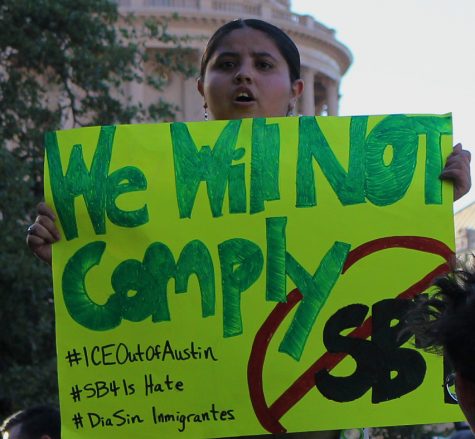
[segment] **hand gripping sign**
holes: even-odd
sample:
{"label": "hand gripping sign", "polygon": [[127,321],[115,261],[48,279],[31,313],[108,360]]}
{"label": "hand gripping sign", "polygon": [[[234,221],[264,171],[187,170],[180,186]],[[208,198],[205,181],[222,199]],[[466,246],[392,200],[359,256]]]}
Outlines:
{"label": "hand gripping sign", "polygon": [[64,438],[177,437],[217,437],[383,425],[452,421],[460,416],[457,408],[446,405],[442,391],[433,396],[443,377],[442,365],[399,336],[403,316],[415,295],[426,290],[434,276],[443,272],[453,251],[452,187],[438,178],[451,147],[451,116],[422,115],[392,116],[310,117],[96,127],[50,133],[46,135],[45,191],[47,202],[54,207],[63,239],[54,246],[53,262],[60,397]]}

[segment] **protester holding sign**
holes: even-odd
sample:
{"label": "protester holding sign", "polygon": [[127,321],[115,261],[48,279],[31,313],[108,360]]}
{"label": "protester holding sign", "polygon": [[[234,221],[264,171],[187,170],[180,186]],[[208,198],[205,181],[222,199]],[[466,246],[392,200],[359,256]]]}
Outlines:
{"label": "protester holding sign", "polygon": [[[209,115],[215,120],[231,120],[222,131],[212,152],[226,150],[228,161],[239,160],[245,155],[245,148],[234,149],[241,127],[241,118],[282,117],[283,123],[293,123],[292,119],[283,117],[292,114],[297,100],[303,89],[303,82],[300,78],[300,57],[297,49],[289,37],[278,28],[259,20],[237,20],[224,25],[211,37],[202,60],[198,89],[204,99],[205,118]],[[149,247],[143,263],[130,259],[122,262],[114,272],[112,282],[121,294],[111,295],[113,299],[104,305],[92,303],[87,293],[84,278],[88,270],[99,261],[107,243],[98,241],[87,244],[70,258],[62,273],[62,284],[67,291],[64,295],[65,301],[72,299],[67,305],[70,317],[85,331],[92,330],[101,334],[120,325],[123,320],[142,322],[154,313],[148,324],[171,320],[166,307],[166,282],[162,303],[147,302],[153,295],[147,294],[144,302],[137,301],[138,308],[112,309],[114,298],[121,296],[126,300],[134,301],[134,294],[127,298],[127,292],[139,290],[138,284],[150,273],[149,267],[142,269],[148,263],[170,271],[162,279],[175,277],[178,285],[185,270],[196,270],[206,265],[213,273],[213,264],[208,251],[200,240],[192,239],[185,247],[177,263],[162,264],[159,260],[166,251],[166,261],[171,261],[171,253],[164,244],[156,242]],[[115,202],[116,198],[134,186],[144,192],[146,179],[139,169],[131,167],[117,169],[111,174],[106,176],[112,198],[106,202],[107,206],[90,204],[91,192],[102,190],[92,184],[100,165],[87,171],[79,143],[70,157],[67,175],[63,175],[57,137],[53,134],[47,138],[48,164],[54,193],[60,194],[59,210],[55,198],[55,203],[66,240],[75,239],[78,235],[74,210],[74,198],[82,193],[85,197],[88,211],[99,221],[91,221],[96,235],[104,234],[105,212],[115,225],[132,228],[149,223],[147,205],[132,212],[120,209]],[[253,150],[251,171],[250,213],[247,208],[244,173],[244,164],[225,164],[226,170],[221,179],[219,196],[215,196],[207,181],[213,220],[222,216],[224,189],[229,181],[229,213],[233,215],[245,213],[255,214],[264,211],[264,201],[280,199],[271,193],[276,182],[278,187],[278,170],[257,175],[256,170],[267,169],[263,159],[255,152],[274,134],[280,130],[278,126],[267,125],[260,119],[254,119],[252,126],[252,146]],[[268,249],[275,249],[275,253],[268,251],[268,284],[274,286],[288,274],[297,287],[303,290],[308,289],[309,294],[320,294],[328,296],[333,286],[329,280],[338,278],[351,245],[344,242],[335,242],[320,264],[314,275],[307,273],[287,251],[285,237],[286,217],[274,213],[274,217],[266,219]],[[180,225],[191,218],[197,188],[204,179],[212,180],[211,172],[219,173],[219,160],[211,154],[207,143],[199,149],[185,124],[175,123],[152,132],[151,138],[160,140],[172,146],[175,169],[177,196],[173,202],[162,202],[161,207],[178,204]],[[219,255],[215,255],[216,267],[221,267],[223,294],[223,338],[241,335],[240,318],[235,319],[235,310],[240,311],[239,299],[231,304],[227,302],[229,296],[234,300],[258,278],[263,266],[262,251],[248,239],[230,239],[227,235],[219,245]],[[50,208],[40,203],[36,222],[28,229],[27,243],[38,257],[51,263],[51,244],[59,240],[59,233],[55,225],[55,216]],[[310,155],[314,153],[310,139],[312,133],[321,133],[313,117],[302,117],[299,127],[302,141],[307,150],[307,161],[298,156],[297,169],[303,166],[304,172],[297,172],[296,188],[303,187],[299,194],[303,197],[292,207],[301,208],[315,207],[317,203],[311,200],[312,196],[306,193],[307,188],[314,189],[315,184],[308,184],[313,178]],[[454,191],[456,199],[466,193],[470,187],[469,154],[458,144],[450,156],[440,177],[454,181]],[[363,181],[369,175],[375,183],[375,189],[381,197],[370,200],[379,206],[391,204],[403,197],[411,179],[411,169],[406,187],[391,200],[385,200],[384,189],[372,175],[361,173],[360,168],[354,181],[359,182],[356,192],[341,186],[335,191],[349,200],[346,204],[365,204],[365,195],[370,199],[371,195],[363,193]],[[308,313],[301,320],[306,324],[291,326],[279,350],[299,362],[305,344],[316,317]],[[395,116],[384,120],[371,120],[373,134],[387,132],[386,127],[394,123],[404,125],[407,121],[420,129],[425,126],[430,131],[433,124],[444,128],[440,132],[449,133],[448,124],[450,117],[412,118]],[[121,409],[107,419],[96,413],[88,413],[91,428],[117,426],[145,422],[139,415],[126,417]],[[110,163],[115,127],[102,127],[97,144],[97,157]],[[109,349],[116,345],[106,344],[101,349],[94,347],[90,352],[85,346],[81,352],[88,364],[90,358],[94,366],[117,366],[117,363],[109,363],[110,355]],[[253,349],[248,383],[253,394],[254,411],[258,411],[262,398],[253,380],[260,380],[254,372],[260,369],[259,350]],[[214,278],[210,275],[213,281],[203,286],[202,293],[203,318],[215,314],[214,301],[215,288]],[[328,388],[318,388],[328,399],[337,403],[357,399],[367,391],[367,383],[361,387],[355,386],[344,395],[333,393],[329,397]],[[427,166],[426,178],[432,182],[428,186],[442,186],[438,177],[442,167],[442,155],[435,166]],[[359,145],[365,146],[365,138],[367,118],[355,118],[352,133],[360,140]],[[240,275],[240,270],[236,268],[240,263],[243,250],[250,250],[249,258],[253,260],[248,273],[241,279],[233,278]],[[199,415],[176,412],[173,416],[178,419],[183,419],[179,432],[184,431],[186,422],[199,424],[205,422]],[[235,419],[235,409],[217,411],[213,402],[211,411],[214,418],[219,412],[223,423]],[[285,284],[280,282],[278,290],[284,297],[265,299],[271,302],[287,303]],[[256,336],[256,346],[269,336],[265,335],[269,329],[266,322]],[[146,390],[158,388],[154,392],[161,392],[161,384],[152,385],[152,377],[147,375],[145,379]],[[398,398],[381,388],[377,402]],[[335,319],[330,319],[335,333],[338,325],[347,320],[337,313]],[[320,292],[315,289],[323,274],[329,289]],[[300,318],[307,306],[313,310],[321,302],[317,301],[310,305],[302,306],[295,319]],[[285,431],[266,424],[260,417],[259,422],[269,432]],[[123,390],[131,396],[136,389],[124,380]],[[75,351],[73,359],[68,352],[69,368],[80,362]],[[140,349],[138,353],[126,352],[126,358],[141,358],[145,355]],[[380,322],[387,309],[383,306],[375,306]],[[280,417],[288,410],[288,398],[283,398],[286,402],[280,405]],[[168,351],[164,353],[157,349],[150,351],[153,358],[168,355]],[[155,424],[161,424],[160,417],[172,415],[157,414],[154,407],[153,418]],[[411,130],[411,138],[417,150],[418,130]],[[83,428],[83,420],[75,415],[75,428]],[[443,204],[429,199],[434,194],[429,190],[426,195],[429,204]],[[184,175],[185,171],[197,167],[197,175]],[[327,376],[316,380],[320,383],[330,382],[334,378]],[[74,401],[79,400],[80,391],[77,395],[75,384],[72,392]],[[367,311],[359,305],[360,317],[364,320]],[[67,193],[71,180],[76,180],[77,186]],[[249,135],[249,124],[244,120],[242,129]],[[298,400],[303,397],[304,393],[295,391],[293,396]],[[121,142],[129,138],[126,131],[121,131]],[[209,346],[205,352],[215,360],[213,352]],[[280,138],[278,134],[273,138],[280,149]],[[183,382],[177,381],[178,392],[182,392]],[[72,174],[85,176],[84,180],[73,178]],[[124,224],[134,215],[133,225]],[[379,146],[383,143],[379,137],[373,141]],[[176,237],[171,233],[162,233],[161,236]],[[181,287],[177,285],[176,292],[186,292]],[[165,383],[173,387],[167,374]],[[203,164],[214,165],[212,172]],[[438,187],[435,193],[442,195],[442,188]],[[128,171],[134,178],[124,178]],[[61,215],[69,216],[72,221],[66,220]],[[377,166],[382,167],[379,155]],[[128,182],[120,187],[119,183],[126,180]],[[102,360],[98,360],[98,353],[102,353]],[[244,430],[250,434],[258,430]],[[312,253],[312,264],[317,259]],[[126,344],[117,344],[121,350]],[[338,428],[338,425],[331,424],[330,428]],[[249,136],[245,140],[249,149]],[[158,305],[157,309],[151,309],[151,305]],[[334,120],[333,132],[338,123]],[[157,279],[150,279],[151,286]],[[436,169],[436,173],[430,173],[430,169]],[[322,134],[321,142],[327,141]],[[313,225],[312,220],[304,223]],[[344,171],[336,176],[338,180]],[[303,330],[305,337],[300,336]],[[379,337],[375,332],[374,339]],[[373,353],[374,348],[367,351]],[[222,239],[217,236],[212,239]],[[407,394],[411,389],[405,389]],[[194,352],[197,356],[202,354]],[[324,373],[329,371],[319,370]]]}
{"label": "protester holding sign", "polygon": [[[205,120],[210,115],[213,119],[226,120],[242,118],[273,117],[293,115],[296,102],[303,91],[304,84],[300,76],[300,54],[295,44],[282,30],[264,21],[252,19],[240,20],[230,22],[219,28],[209,40],[201,62],[200,76],[198,80],[198,90],[204,99]],[[27,244],[37,257],[51,264],[51,244],[60,239],[59,233],[54,223],[55,217],[51,209],[43,203],[39,203],[37,220],[28,229]],[[470,174],[470,153],[458,143],[449,157],[440,178],[454,182],[454,199],[457,200],[469,191],[471,185]]]}

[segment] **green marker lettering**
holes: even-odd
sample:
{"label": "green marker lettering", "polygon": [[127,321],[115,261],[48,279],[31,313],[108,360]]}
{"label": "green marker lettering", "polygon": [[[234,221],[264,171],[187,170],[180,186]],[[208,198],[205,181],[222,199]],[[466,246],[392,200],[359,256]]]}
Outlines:
{"label": "green marker lettering", "polygon": [[439,177],[443,169],[444,165],[442,158],[442,135],[448,135],[452,134],[451,123],[451,116],[443,117],[444,118],[433,116],[417,116],[412,118],[416,123],[416,129],[419,135],[426,135],[426,150],[425,173],[425,204],[442,204],[442,181]]}
{"label": "green marker lettering", "polygon": [[287,217],[266,218],[267,255],[266,276],[266,301],[287,302],[286,279],[286,231]]}
{"label": "green marker lettering", "polygon": [[367,117],[360,116],[351,118],[350,133],[349,162],[347,173],[338,161],[320,128],[314,116],[302,116],[299,120],[299,137],[296,185],[297,195],[296,207],[311,207],[317,205],[313,159],[317,161],[341,203],[346,206],[365,202],[364,191],[365,135],[367,124]]}
{"label": "green marker lettering", "polygon": [[243,330],[241,311],[241,294],[251,286],[258,278],[261,273],[263,266],[263,257],[262,252],[256,244],[248,240],[235,238],[225,241],[218,246],[222,277],[223,311],[223,331],[224,337],[228,337],[240,335]]}
{"label": "green marker lettering", "polygon": [[112,294],[104,305],[100,305],[93,301],[86,290],[85,283],[85,278],[89,270],[96,265],[98,265],[104,252],[106,245],[104,241],[97,241],[86,245],[77,251],[68,261],[63,272],[62,281],[63,298],[67,309],[70,315],[76,322],[85,327],[97,331],[102,331],[111,329],[116,327],[121,323],[122,306],[120,296],[116,294]]}
{"label": "green marker lettering", "polygon": [[132,167],[127,167],[117,170],[110,176],[108,175],[110,164],[115,131],[115,126],[105,126],[101,128],[99,138],[90,169],[87,169],[83,156],[82,145],[76,143],[72,150],[66,174],[63,175],[59,148],[56,133],[52,132],[46,134],[45,138],[47,157],[54,203],[67,240],[77,238],[78,234],[74,202],[75,198],[82,195],[84,199],[94,230],[96,234],[106,234],[105,218],[106,210],[110,220],[115,224],[125,227],[135,227],[143,224],[148,221],[147,205],[136,211],[128,212],[120,210],[115,204],[116,198],[123,193],[147,189],[147,183],[144,175],[139,169]]}
{"label": "green marker lettering", "polygon": [[[222,216],[222,208],[225,192],[230,174],[230,170],[241,122],[240,120],[231,120],[226,126],[221,133],[213,149],[206,145],[198,151],[185,123],[174,123],[170,126],[173,148],[177,196],[180,218],[190,218],[198,189],[202,180],[207,182],[207,191],[212,213],[214,217]],[[238,202],[238,211],[240,207]]]}
{"label": "green marker lettering", "polygon": [[266,125],[266,119],[254,119],[252,127],[252,147],[251,170],[251,185],[250,208],[251,214],[260,212],[264,210],[264,202],[270,200],[276,200],[280,199],[279,186],[279,167],[280,145],[280,137],[279,126],[277,123]]}
{"label": "green marker lettering", "polygon": [[[403,198],[411,183],[416,168],[418,145],[418,136],[414,128],[414,124],[410,117],[399,115],[395,115],[387,117],[377,124],[369,134],[366,142],[366,197],[374,204],[380,206],[390,205]],[[392,148],[392,159],[390,164],[384,164],[384,153],[387,148]]]}
{"label": "green marker lettering", "polygon": [[286,353],[298,361],[301,357],[306,343],[317,317],[325,303],[331,291],[339,277],[343,268],[344,263],[350,250],[350,244],[339,242],[335,242],[331,249],[327,252],[313,276],[311,276],[287,251],[286,264],[286,271],[289,276],[303,295],[303,299],[300,303],[292,321],[279,347],[279,351]]}

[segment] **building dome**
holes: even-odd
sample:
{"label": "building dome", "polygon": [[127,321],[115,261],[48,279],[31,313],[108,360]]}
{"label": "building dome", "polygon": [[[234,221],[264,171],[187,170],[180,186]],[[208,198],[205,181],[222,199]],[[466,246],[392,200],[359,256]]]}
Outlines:
{"label": "building dome", "polygon": [[[340,81],[352,62],[352,57],[348,48],[336,40],[334,30],[328,28],[308,15],[301,15],[291,12],[290,0],[190,0],[118,0],[119,10],[123,14],[132,13],[141,20],[150,17],[162,18],[169,17],[169,33],[179,36],[190,36],[189,47],[193,49],[192,57],[197,66],[208,39],[218,27],[236,18],[256,18],[270,22],[284,30],[294,41],[298,47],[301,55],[302,77],[305,83],[305,89],[296,109],[300,114],[311,115],[338,115],[339,89]],[[203,120],[203,105],[202,98],[196,90],[196,79],[186,79],[178,75],[166,76],[167,86],[159,95],[164,99],[178,106],[177,120]],[[157,99],[159,93],[143,83],[132,85],[130,92],[133,99],[146,105]],[[159,43],[150,42],[146,49],[152,51],[164,49]],[[144,75],[156,74],[152,64],[144,66]]]}

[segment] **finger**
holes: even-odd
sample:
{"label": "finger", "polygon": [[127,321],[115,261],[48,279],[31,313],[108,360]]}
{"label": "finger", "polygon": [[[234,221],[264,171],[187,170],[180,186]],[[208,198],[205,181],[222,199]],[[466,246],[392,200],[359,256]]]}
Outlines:
{"label": "finger", "polygon": [[447,169],[440,175],[440,179],[445,180],[451,180],[453,181],[455,185],[464,185],[468,184],[469,179],[465,177],[463,172],[462,172],[458,169]]}
{"label": "finger", "polygon": [[471,185],[470,173],[470,169],[468,166],[462,170],[457,167],[459,166],[454,166],[451,168],[443,170],[445,171],[440,175],[440,179],[452,182],[454,189],[454,200],[458,200],[467,193],[469,192]]}
{"label": "finger", "polygon": [[453,152],[448,158],[446,162],[447,164],[458,161],[462,163],[469,164],[470,164],[471,160],[471,155],[469,151],[464,150],[457,152]]}
{"label": "finger", "polygon": [[470,161],[468,157],[462,158],[464,157],[458,156],[460,157],[452,157],[448,159],[444,168],[442,172],[443,173],[448,170],[452,170],[456,169],[466,174],[470,174]]}
{"label": "finger", "polygon": [[35,236],[41,238],[44,242],[49,243],[53,243],[57,241],[57,239],[51,234],[49,230],[39,223],[35,222],[32,226],[29,227],[28,232],[28,236]]}
{"label": "finger", "polygon": [[447,178],[447,175],[455,175],[460,178],[464,178],[469,176],[470,167],[467,165],[460,163],[451,163],[447,165],[446,165],[440,175],[441,178]]}
{"label": "finger", "polygon": [[34,252],[38,248],[42,246],[47,245],[47,242],[41,237],[32,234],[28,234],[26,240],[27,244],[30,249]]}
{"label": "finger", "polygon": [[441,174],[442,175],[449,171],[452,172],[459,172],[464,175],[469,175],[470,167],[469,163],[462,162],[458,161],[454,162],[447,163],[447,164],[444,168]]}
{"label": "finger", "polygon": [[461,152],[462,156],[464,159],[465,160],[467,160],[470,164],[471,159],[471,155],[470,151],[466,150],[462,150]]}
{"label": "finger", "polygon": [[59,240],[60,238],[60,234],[55,224],[51,218],[47,216],[43,215],[38,215],[35,221],[36,224],[40,224],[42,226],[54,237],[55,241]]}
{"label": "finger", "polygon": [[460,143],[456,145],[451,153],[448,158],[447,161],[451,160],[456,159],[468,160],[469,163],[471,159],[471,155],[470,151],[466,150],[463,149],[461,144]]}
{"label": "finger", "polygon": [[40,202],[37,206],[37,211],[39,215],[44,215],[48,217],[53,221],[55,221],[56,217],[52,209],[44,202]]}
{"label": "finger", "polygon": [[28,235],[26,240],[28,246],[34,254],[37,257],[42,260],[51,265],[52,254],[51,249],[51,244],[46,243],[43,239],[35,235]]}

